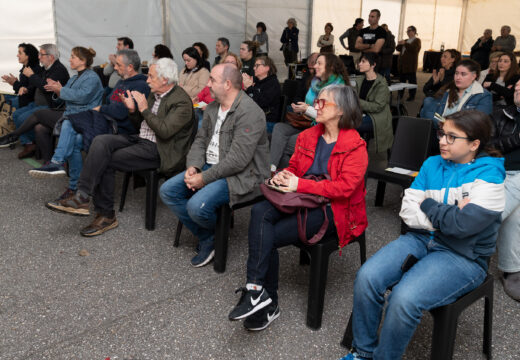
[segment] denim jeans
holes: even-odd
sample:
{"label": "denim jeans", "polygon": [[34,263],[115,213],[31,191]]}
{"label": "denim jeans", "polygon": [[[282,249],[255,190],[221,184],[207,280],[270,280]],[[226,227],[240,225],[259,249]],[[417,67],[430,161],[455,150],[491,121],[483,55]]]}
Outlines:
{"label": "denim jeans", "polygon": [[[36,111],[42,109],[49,108],[45,105],[36,105],[33,101],[24,107],[17,109],[12,115],[13,121],[15,124],[16,128],[19,128],[28,117]],[[24,145],[29,144],[34,142],[34,132],[35,131],[31,130],[25,133],[20,136],[20,142]]]}
{"label": "denim jeans", "polygon": [[[187,188],[184,181],[185,171],[164,182],[160,189],[160,196],[162,200],[188,229],[197,237],[201,246],[213,246],[217,215],[217,209],[221,206],[229,203],[229,193],[227,179],[223,178],[206,185],[195,192]],[[211,167],[207,164],[202,168],[205,170]]]}
{"label": "denim jeans", "polygon": [[[448,304],[479,286],[486,277],[486,271],[476,262],[457,254],[448,248],[437,243],[427,235],[409,232],[382,248],[365,263],[358,272],[354,284],[353,320],[354,346],[359,355],[367,358],[392,360],[401,358],[422,316],[422,312]],[[410,253],[420,260],[404,274],[400,268]],[[387,289],[393,286],[392,293],[388,296],[384,322],[378,338],[378,331],[385,302],[384,296]]]}
{"label": "denim jeans", "polygon": [[497,239],[498,259],[498,267],[501,271],[509,273],[520,272],[520,239],[518,235],[520,234],[520,171],[507,171],[505,182],[506,202],[504,211],[502,214],[502,222]]}
{"label": "denim jeans", "polygon": [[83,136],[75,131],[70,121],[65,119],[62,123],[61,131],[56,149],[52,158],[52,162],[63,164],[68,160],[69,172],[69,187],[72,191],[77,189],[77,184],[83,165],[83,161],[81,151],[83,147]]}
{"label": "denim jeans", "polygon": [[[247,263],[247,283],[251,283],[264,286],[274,303],[278,303],[278,283],[279,263],[278,248],[294,244],[299,242],[298,231],[297,218],[295,214],[288,214],[279,212],[269,201],[265,200],[256,204],[252,208],[248,233],[249,247],[249,253]],[[308,210],[306,228],[308,239],[318,232],[324,221],[323,210],[320,208]],[[327,216],[329,223],[325,236],[326,236],[336,231],[331,207],[327,205]]]}
{"label": "denim jeans", "polygon": [[7,103],[11,105],[13,107],[17,109],[19,108],[19,99],[18,95],[4,95],[4,97]]}

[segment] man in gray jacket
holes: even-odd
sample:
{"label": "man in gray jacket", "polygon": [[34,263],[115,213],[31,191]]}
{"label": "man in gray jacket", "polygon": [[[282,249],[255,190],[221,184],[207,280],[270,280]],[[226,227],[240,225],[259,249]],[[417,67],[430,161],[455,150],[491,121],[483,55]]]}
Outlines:
{"label": "man in gray jacket", "polygon": [[216,223],[216,210],[221,206],[228,203],[233,204],[250,200],[260,195],[259,186],[269,175],[269,154],[265,115],[261,108],[241,90],[242,78],[236,67],[230,64],[220,64],[212,68],[208,84],[212,95],[216,101],[208,105],[204,113],[203,122],[191,147],[186,160],[187,170],[164,183],[160,190],[161,199],[199,240],[198,254],[191,260],[191,264],[196,267],[204,266],[212,260],[214,255],[214,234]]}

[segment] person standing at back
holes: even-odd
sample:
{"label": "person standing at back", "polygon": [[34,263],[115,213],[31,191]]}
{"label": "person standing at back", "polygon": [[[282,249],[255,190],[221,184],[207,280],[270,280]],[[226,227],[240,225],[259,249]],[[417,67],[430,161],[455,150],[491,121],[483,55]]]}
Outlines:
{"label": "person standing at back", "polygon": [[[117,71],[116,72],[115,67],[117,60],[117,54],[109,54],[109,62],[103,69],[103,73],[105,76],[109,76],[108,88],[105,92],[105,95],[109,95],[112,91],[118,81],[122,79],[119,75]],[[134,45],[132,40],[127,37],[121,37],[117,39],[116,51],[119,51],[125,49],[133,49]]]}
{"label": "person standing at back", "polygon": [[[418,57],[421,47],[421,40],[415,36],[417,36],[417,31],[416,27],[412,25],[407,28],[408,40],[399,40],[396,50],[400,52],[398,67],[400,82],[404,83],[417,84],[417,78],[416,74],[418,65]],[[416,89],[408,89],[409,96],[407,101],[415,101]],[[404,89],[399,92],[400,99],[404,94]]]}
{"label": "person standing at back", "polygon": [[379,27],[379,22],[381,15],[380,11],[378,9],[374,9],[370,11],[368,20],[369,26],[361,30],[355,44],[355,48],[363,52],[372,52],[378,54],[380,54],[385,41],[387,35],[385,30],[380,26]]}
{"label": "person standing at back", "polygon": [[[364,20],[361,18],[357,18],[353,26],[343,33],[339,38],[341,45],[347,50],[349,50],[349,55],[353,57],[354,62],[357,66],[359,59],[361,55],[361,51],[356,48],[356,41],[358,36],[364,25]],[[348,40],[348,46],[349,47],[345,46],[344,40],[346,37]]]}

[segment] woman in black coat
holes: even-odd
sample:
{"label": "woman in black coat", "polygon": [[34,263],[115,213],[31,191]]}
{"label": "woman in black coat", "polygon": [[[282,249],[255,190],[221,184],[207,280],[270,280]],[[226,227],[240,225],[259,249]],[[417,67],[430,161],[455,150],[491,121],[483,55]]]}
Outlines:
{"label": "woman in black coat", "polygon": [[254,70],[255,74],[254,78],[246,74],[242,74],[243,78],[243,85],[246,92],[258,105],[264,112],[266,117],[268,133],[271,133],[275,123],[280,121],[280,110],[281,88],[276,75],[277,71],[275,64],[269,57],[262,57],[255,58]]}

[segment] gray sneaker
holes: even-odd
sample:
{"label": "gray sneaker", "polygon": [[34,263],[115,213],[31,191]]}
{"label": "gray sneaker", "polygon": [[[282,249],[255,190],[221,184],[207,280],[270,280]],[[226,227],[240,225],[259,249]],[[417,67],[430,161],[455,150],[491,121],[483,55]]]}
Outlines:
{"label": "gray sneaker", "polygon": [[517,272],[513,273],[504,273],[503,278],[503,282],[504,290],[507,295],[513,299],[517,301],[520,301],[520,272]]}

